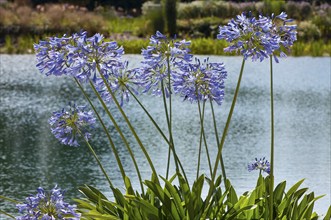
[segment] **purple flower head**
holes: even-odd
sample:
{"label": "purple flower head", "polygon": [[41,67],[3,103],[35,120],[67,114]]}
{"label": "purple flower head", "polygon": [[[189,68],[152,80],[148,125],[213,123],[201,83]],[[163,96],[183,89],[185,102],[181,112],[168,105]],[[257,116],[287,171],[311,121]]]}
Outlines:
{"label": "purple flower head", "polygon": [[49,193],[46,193],[43,188],[39,187],[36,195],[32,195],[26,198],[26,202],[22,204],[18,204],[17,207],[20,213],[25,215],[20,216],[15,219],[19,220],[33,220],[40,219],[44,220],[49,219],[58,219],[62,220],[67,219],[76,220],[80,219],[80,214],[75,212],[76,206],[68,204],[64,200],[64,191],[59,188],[58,189],[56,185]]}
{"label": "purple flower head", "polygon": [[209,63],[207,58],[202,64],[199,59],[196,58],[196,63],[184,64],[180,66],[181,72],[174,75],[174,84],[173,82],[174,91],[184,98],[184,100],[194,101],[201,100],[210,100],[215,101],[220,106],[224,98],[224,80],[226,79],[227,73],[224,67],[224,63]]}
{"label": "purple flower head", "polygon": [[232,44],[223,50],[229,52],[236,51],[234,52],[239,52],[246,58],[251,57],[253,61],[259,60],[262,61],[273,54],[277,63],[279,61],[275,55],[279,53],[282,57],[286,56],[284,50],[288,51],[296,39],[296,25],[286,25],[293,20],[287,18],[287,14],[283,12],[280,15],[268,17],[260,15],[258,19],[252,17],[250,13],[247,16],[244,12],[235,19],[232,19],[226,26],[220,27],[220,32],[217,36],[218,39],[224,39]]}
{"label": "purple flower head", "polygon": [[88,39],[87,32],[82,32],[80,33],[76,33],[69,37],[64,36],[60,38],[54,37],[49,38],[47,41],[40,41],[39,44],[35,44],[34,48],[36,52],[37,66],[40,72],[46,75],[57,75],[55,76],[67,75],[75,77],[83,82],[91,79],[95,81],[98,70],[107,75],[107,70],[110,66],[117,65],[121,57],[124,52],[123,48],[118,46],[116,42],[105,42],[104,38],[101,34],[96,34]]}
{"label": "purple flower head", "polygon": [[69,104],[68,110],[63,109],[57,112],[53,112],[53,114],[49,120],[49,124],[51,125],[51,130],[55,137],[63,144],[71,146],[79,146],[77,140],[77,136],[83,135],[87,141],[92,135],[87,130],[95,123],[95,119],[91,111],[85,111],[85,106],[78,106]]}
{"label": "purple flower head", "polygon": [[158,31],[150,39],[150,44],[147,48],[142,50],[142,54],[144,58],[142,62],[143,66],[142,71],[141,78],[144,88],[144,92],[147,92],[151,90],[154,95],[158,95],[162,94],[162,85],[164,87],[166,94],[169,94],[168,87],[169,83],[169,72],[170,74],[170,82],[173,73],[174,73],[180,64],[189,62],[192,60],[192,56],[188,47],[190,46],[190,42],[184,40],[180,41],[176,40],[170,40],[164,35]]}
{"label": "purple flower head", "polygon": [[[120,100],[120,105],[123,106],[125,100],[128,103],[130,95],[130,91],[136,94],[138,94],[137,88],[140,84],[140,77],[141,69],[137,68],[131,69],[127,68],[129,64],[128,61],[124,61],[118,66],[114,66],[109,69],[109,73],[107,76],[106,80],[109,87],[112,91]],[[103,100],[106,102],[111,101],[112,97],[108,90],[108,89],[104,82],[103,78],[97,78],[95,85]]]}
{"label": "purple flower head", "polygon": [[256,157],[254,162],[248,165],[248,171],[259,170],[267,173],[270,174],[270,163],[266,160],[264,159],[266,158],[260,158],[259,161]]}

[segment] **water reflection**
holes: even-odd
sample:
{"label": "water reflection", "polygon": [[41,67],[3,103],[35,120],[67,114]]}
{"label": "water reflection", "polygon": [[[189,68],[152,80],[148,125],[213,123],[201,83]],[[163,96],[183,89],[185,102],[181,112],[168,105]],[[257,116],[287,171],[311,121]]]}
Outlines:
{"label": "water reflection", "polygon": [[[69,79],[41,76],[34,68],[34,56],[11,56],[1,55],[0,108],[0,195],[6,195],[21,200],[39,186],[51,188],[57,183],[60,187],[68,190],[68,197],[79,197],[77,187],[83,184],[90,184],[108,192],[107,184],[86,147],[72,148],[60,145],[50,132],[47,121],[52,112],[59,109],[71,100],[82,101],[79,91]],[[306,58],[290,58],[275,67],[275,81],[276,183],[287,178],[288,186],[303,178],[308,179],[303,183],[317,194],[329,194],[317,204],[317,211],[324,213],[330,201],[330,83],[330,60],[323,58]],[[229,177],[240,193],[250,189],[255,185],[256,174],[248,173],[246,169],[247,163],[255,158],[269,155],[270,136],[269,113],[269,77],[265,72],[268,68],[267,63],[252,64],[247,62],[237,105],[224,150],[225,162]],[[174,102],[174,116],[175,144],[190,180],[194,180],[196,166],[199,126],[198,111],[195,105],[184,103],[177,98]],[[135,103],[131,102],[125,109],[141,137],[152,157],[158,171],[165,176],[167,148],[148,119]],[[210,57],[211,61],[222,60],[230,73],[226,85],[226,100],[220,108],[216,108],[216,114],[219,121],[217,130],[222,131],[230,105],[241,60],[235,57]],[[123,186],[118,168],[100,128],[96,128],[96,134],[93,142],[114,184],[120,188]],[[108,126],[117,148],[127,174],[136,182],[136,174],[127,152],[114,128],[109,124]],[[166,126],[161,100],[155,97],[143,96],[143,102],[164,130]],[[144,178],[149,178],[151,174],[145,159],[134,139],[130,136],[128,140],[132,147]],[[207,138],[213,158],[216,154],[216,150],[211,117],[205,118]],[[126,135],[130,133],[124,122],[120,121],[119,125]],[[140,59],[135,56],[127,56],[135,66]],[[205,159],[201,167],[208,173],[208,166]],[[6,204],[0,203],[0,208],[11,209]],[[110,109],[118,118],[120,114],[114,109]],[[206,116],[211,112],[208,104]],[[308,70],[315,69],[314,75]],[[139,188],[137,183],[134,188]]]}

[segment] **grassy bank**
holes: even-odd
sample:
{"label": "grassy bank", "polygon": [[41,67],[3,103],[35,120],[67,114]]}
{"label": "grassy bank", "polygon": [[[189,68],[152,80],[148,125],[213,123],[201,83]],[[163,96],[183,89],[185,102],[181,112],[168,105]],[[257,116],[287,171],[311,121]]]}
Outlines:
{"label": "grassy bank", "polygon": [[[10,36],[5,36],[5,43],[0,49],[0,53],[5,54],[30,54],[34,53],[33,47],[33,43],[37,42],[41,39],[45,39],[46,36],[39,37],[27,35],[18,37],[14,42]],[[295,56],[331,56],[331,41],[326,42],[322,41],[300,42],[295,42],[290,55]],[[190,40],[192,41],[191,47],[192,53],[197,54],[222,55],[230,55],[224,53],[223,49],[227,46],[227,42],[223,40],[219,40],[208,38],[199,38]],[[146,48],[150,39],[125,39],[125,36],[115,36],[114,38],[110,38],[110,40],[114,40],[118,42],[118,44],[123,46],[126,54],[140,54],[142,48]]]}

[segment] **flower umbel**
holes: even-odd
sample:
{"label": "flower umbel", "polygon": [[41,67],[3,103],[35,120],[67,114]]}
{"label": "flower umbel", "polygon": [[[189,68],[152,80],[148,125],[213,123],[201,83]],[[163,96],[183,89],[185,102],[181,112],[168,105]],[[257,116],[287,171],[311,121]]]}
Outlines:
{"label": "flower umbel", "polygon": [[26,202],[22,204],[18,204],[17,207],[20,213],[25,214],[16,218],[18,220],[36,220],[40,219],[45,220],[50,220],[61,219],[59,220],[69,219],[73,220],[80,219],[80,214],[75,212],[76,206],[65,202],[64,199],[64,191],[56,186],[47,194],[44,189],[40,186],[37,190],[37,194],[34,196],[32,195],[26,198]]}
{"label": "flower umbel", "polygon": [[[276,55],[275,53],[277,50],[281,57],[285,57],[285,54],[296,39],[296,25],[286,25],[293,20],[287,18],[287,14],[283,12],[280,15],[268,17],[260,15],[258,19],[251,16],[251,13],[243,13],[230,21],[227,26],[220,27],[220,32],[217,36],[218,39],[224,39],[232,44],[223,50],[227,52],[238,51],[246,58],[251,57],[253,61],[259,60],[262,61],[272,55]],[[278,61],[277,56],[274,56],[277,63]]]}
{"label": "flower umbel", "polygon": [[259,159],[255,158],[255,162],[252,163],[248,165],[248,171],[259,170],[267,173],[270,174],[270,164],[267,159],[266,161],[265,158],[265,157]]}
{"label": "flower umbel", "polygon": [[164,35],[158,31],[150,39],[150,44],[147,48],[142,50],[142,54],[144,58],[142,71],[141,78],[144,88],[144,92],[147,92],[151,90],[154,95],[158,95],[162,94],[162,83],[165,83],[164,89],[167,95],[169,94],[169,86],[172,82],[168,80],[172,80],[172,75],[178,65],[188,62],[192,61],[192,56],[189,49],[190,43],[189,41],[181,40],[183,41],[170,40]]}
{"label": "flower umbel", "polygon": [[85,106],[78,106],[69,104],[69,109],[67,110],[63,109],[57,112],[53,112],[53,116],[49,119],[49,123],[51,126],[51,130],[55,137],[63,144],[71,146],[79,146],[77,140],[77,136],[83,135],[87,141],[92,135],[88,132],[89,127],[95,123],[95,119],[91,111],[85,111]]}
{"label": "flower umbel", "polygon": [[209,63],[207,58],[204,62],[200,62],[200,60],[196,58],[195,63],[191,63],[179,65],[181,70],[178,74],[174,74],[174,81],[173,86],[175,92],[180,94],[186,100],[192,101],[203,100],[208,100],[215,101],[220,106],[224,98],[224,80],[226,79],[227,73],[224,67],[224,63]]}
{"label": "flower umbel", "polygon": [[97,73],[97,66],[99,66],[102,74],[108,74],[107,70],[110,66],[117,65],[121,57],[124,52],[123,48],[118,46],[116,42],[106,42],[102,34],[96,34],[91,37],[87,37],[87,32],[82,32],[68,37],[67,36],[59,37],[52,37],[45,41],[40,41],[39,44],[35,44],[34,48],[36,52],[37,68],[46,75],[57,75],[55,76],[67,75],[75,77],[81,81],[86,81],[90,79],[95,81]]}
{"label": "flower umbel", "polygon": [[[137,87],[141,84],[140,79],[141,69],[139,68],[128,69],[129,61],[123,61],[125,62],[120,62],[118,66],[113,66],[108,69],[109,73],[105,79],[111,90],[117,95],[120,100],[120,105],[123,106],[125,100],[128,103],[130,95],[130,91],[137,95],[138,91]],[[110,101],[112,98],[105,84],[105,80],[101,78],[97,78],[95,85],[103,100],[106,101]]]}

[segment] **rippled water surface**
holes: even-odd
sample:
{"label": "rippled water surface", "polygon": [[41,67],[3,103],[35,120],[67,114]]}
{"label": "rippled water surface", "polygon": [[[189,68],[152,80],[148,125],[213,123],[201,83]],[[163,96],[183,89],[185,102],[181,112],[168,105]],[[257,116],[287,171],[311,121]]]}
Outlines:
{"label": "rippled water surface", "polygon": [[[53,111],[59,110],[70,101],[85,102],[71,78],[46,77],[40,74],[35,67],[34,55],[0,55],[0,194],[17,199],[22,200],[39,186],[51,188],[56,184],[67,190],[67,197],[80,197],[77,187],[87,183],[101,189],[109,195],[106,182],[92,157],[85,146],[74,148],[61,145],[51,134],[47,121]],[[275,177],[277,183],[286,179],[289,186],[301,179],[306,179],[303,185],[318,195],[328,194],[316,203],[316,210],[320,213],[325,213],[330,201],[330,138],[331,134],[330,97],[330,58],[317,58],[303,57],[283,59],[280,64],[274,64],[275,122]],[[246,62],[242,84],[230,129],[224,148],[224,159],[228,176],[239,193],[253,189],[258,173],[249,173],[246,168],[248,163],[256,157],[269,157],[270,135],[270,111],[268,62],[260,63]],[[174,116],[175,144],[190,180],[194,180],[197,163],[199,128],[197,105],[183,102],[179,98],[174,101]],[[133,101],[124,108],[148,149],[158,172],[165,176],[167,147],[144,114]],[[241,63],[241,58],[211,56],[211,60],[224,62],[229,73],[226,83],[226,98],[224,104],[216,109],[219,130],[222,130],[231,102]],[[116,186],[123,189],[120,174],[113,157],[101,132],[94,135],[93,143]],[[140,98],[162,127],[166,128],[161,99],[145,95]],[[136,188],[139,188],[132,163],[119,138],[115,142],[124,165]],[[133,139],[128,139],[132,145],[144,178],[149,178],[151,174],[146,161]],[[212,157],[216,155],[211,117],[206,117],[207,136]],[[139,64],[140,56],[126,55],[134,67]],[[0,209],[11,210],[11,205],[0,200]],[[209,171],[205,158],[202,167],[207,176]],[[126,134],[130,134],[122,120],[119,121]],[[109,125],[112,136],[117,137],[115,130]],[[210,115],[210,110],[208,106],[206,115]],[[114,115],[119,115],[114,109]]]}

